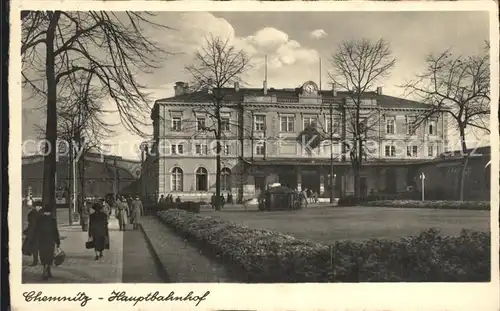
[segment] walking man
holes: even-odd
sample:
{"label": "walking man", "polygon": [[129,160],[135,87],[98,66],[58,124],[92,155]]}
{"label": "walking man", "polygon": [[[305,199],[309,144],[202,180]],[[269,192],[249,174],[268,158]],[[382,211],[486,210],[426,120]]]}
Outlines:
{"label": "walking man", "polygon": [[133,229],[136,230],[138,227],[140,218],[144,213],[143,205],[138,196],[135,196],[135,199],[132,201],[131,206],[131,221],[133,225]]}

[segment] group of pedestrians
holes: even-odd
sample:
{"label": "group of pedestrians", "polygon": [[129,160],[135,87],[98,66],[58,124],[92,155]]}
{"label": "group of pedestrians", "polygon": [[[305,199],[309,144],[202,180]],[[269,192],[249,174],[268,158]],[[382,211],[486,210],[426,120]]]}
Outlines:
{"label": "group of pedestrians", "polygon": [[[114,216],[118,219],[120,231],[124,231],[129,219],[134,229],[138,229],[140,217],[144,214],[144,206],[137,195],[133,200],[130,196],[128,200],[123,196],[116,199],[114,203],[102,199],[92,204],[88,213],[88,232],[88,240],[85,244],[85,248],[94,250],[95,254],[95,261],[103,257],[103,251],[110,248],[110,240],[108,227],[110,218]],[[22,247],[22,251],[24,255],[34,257],[31,266],[36,266],[40,261],[43,266],[42,279],[47,280],[52,277],[52,273],[51,268],[54,263],[54,256],[60,251],[60,238],[56,220],[49,205],[44,205],[43,208],[40,206],[31,206],[27,215],[28,227],[23,231],[24,239]],[[88,210],[85,206],[82,210]]]}
{"label": "group of pedestrians", "polygon": [[116,198],[115,205],[116,216],[119,223],[119,227],[120,231],[124,231],[128,223],[132,224],[135,231],[138,227],[141,215],[144,215],[144,208],[142,202],[137,195],[133,200],[132,197],[126,198],[123,196]]}

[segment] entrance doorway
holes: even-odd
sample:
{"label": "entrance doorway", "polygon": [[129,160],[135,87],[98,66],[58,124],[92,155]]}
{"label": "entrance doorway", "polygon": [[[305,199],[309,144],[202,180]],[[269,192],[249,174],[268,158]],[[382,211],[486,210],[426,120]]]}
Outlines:
{"label": "entrance doorway", "polygon": [[265,191],[266,187],[265,180],[265,176],[254,176],[254,182],[255,192],[258,193]]}
{"label": "entrance doorway", "polygon": [[397,178],[397,177],[395,169],[389,168],[387,170],[386,168],[385,181],[385,186],[386,191],[388,194],[392,194],[396,193],[397,189],[397,184],[396,186]]}
{"label": "entrance doorway", "polygon": [[288,168],[285,168],[281,169],[278,175],[279,181],[279,182],[282,186],[287,187],[292,189],[296,189],[297,187],[297,179],[296,170],[292,167]]}
{"label": "entrance doorway", "polygon": [[318,193],[320,192],[320,173],[319,173],[315,170],[303,170],[301,174],[302,181],[301,188],[304,189],[309,189],[314,192],[314,191]]}
{"label": "entrance doorway", "polygon": [[368,193],[367,184],[367,178],[365,177],[360,177],[360,196],[363,197],[367,197]]}

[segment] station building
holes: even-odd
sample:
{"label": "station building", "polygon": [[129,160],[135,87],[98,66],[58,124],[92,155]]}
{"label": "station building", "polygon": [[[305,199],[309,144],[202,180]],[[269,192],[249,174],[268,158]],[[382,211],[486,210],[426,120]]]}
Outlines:
{"label": "station building", "polygon": [[[354,193],[354,177],[350,162],[348,148],[341,142],[353,142],[352,126],[354,106],[350,94],[331,90],[320,90],[314,81],[307,81],[301,87],[285,89],[268,88],[265,81],[262,88],[242,88],[236,82],[233,88],[222,89],[224,99],[220,114],[222,134],[222,161],[221,184],[223,192],[230,192],[235,200],[250,198],[257,195],[272,183],[277,183],[299,190],[308,188],[319,193],[320,197],[328,198],[332,190],[336,198]],[[144,145],[142,159],[141,192],[143,196],[153,199],[170,194],[183,200],[208,200],[215,191],[216,169],[216,147],[213,130],[217,121],[213,114],[213,90],[190,91],[186,82],[176,82],[174,97],[156,100],[151,115],[154,131],[153,139]],[[365,144],[366,148],[361,175],[361,195],[375,194],[400,194],[413,187],[418,189],[418,178],[423,166],[433,165],[440,160],[439,155],[446,151],[449,140],[447,129],[448,123],[446,114],[435,115],[417,128],[413,128],[415,118],[430,109],[426,104],[386,95],[380,87],[375,90],[362,94],[361,121],[365,127]],[[313,148],[300,137],[312,124],[322,136],[321,143]],[[334,164],[334,179],[330,176],[332,159]]]}

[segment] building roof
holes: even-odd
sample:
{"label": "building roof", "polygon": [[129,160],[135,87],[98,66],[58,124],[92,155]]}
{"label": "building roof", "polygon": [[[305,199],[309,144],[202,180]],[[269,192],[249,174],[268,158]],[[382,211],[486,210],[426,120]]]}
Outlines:
{"label": "building roof", "polygon": [[[376,92],[367,92],[362,94],[362,98],[368,99],[366,98],[376,99],[379,106],[387,108],[429,108],[430,105],[406,99],[385,95],[379,94]],[[156,103],[180,102],[199,103],[211,102],[213,96],[205,90],[206,91],[196,91],[157,100]],[[233,88],[223,88],[224,100],[231,102],[241,102],[245,96],[265,96],[262,88],[240,88],[238,92]],[[268,88],[267,96],[276,96],[278,100],[282,99],[287,100],[294,99],[298,99],[301,92],[301,88],[283,89]],[[320,91],[324,101],[333,100],[332,91]],[[346,92],[337,92],[335,99],[339,100],[340,99],[348,98],[350,93]]]}

